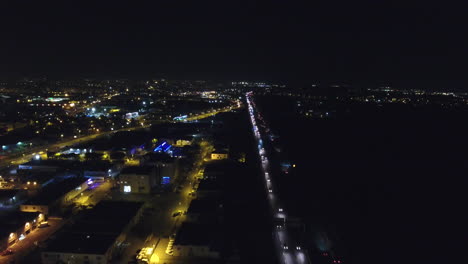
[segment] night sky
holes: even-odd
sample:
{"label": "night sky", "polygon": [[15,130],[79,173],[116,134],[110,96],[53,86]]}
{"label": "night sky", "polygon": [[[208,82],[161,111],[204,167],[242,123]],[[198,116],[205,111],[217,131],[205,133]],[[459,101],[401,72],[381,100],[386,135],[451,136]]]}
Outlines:
{"label": "night sky", "polygon": [[0,75],[4,77],[34,75],[45,75],[58,78],[80,77],[145,78],[160,75],[172,78],[219,79],[264,79],[290,81],[339,81],[355,83],[394,83],[447,86],[468,86],[467,63],[468,55],[466,6],[450,4],[446,2],[410,1],[272,1],[104,1],[17,1],[2,1],[1,8]]}

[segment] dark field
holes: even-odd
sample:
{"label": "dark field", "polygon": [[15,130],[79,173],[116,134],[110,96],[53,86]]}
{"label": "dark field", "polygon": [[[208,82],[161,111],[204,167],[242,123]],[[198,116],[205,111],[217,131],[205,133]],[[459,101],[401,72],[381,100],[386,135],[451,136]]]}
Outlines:
{"label": "dark field", "polygon": [[337,111],[336,117],[329,119],[306,119],[296,114],[294,101],[283,97],[257,97],[256,101],[274,133],[280,136],[278,146],[282,146],[281,158],[297,165],[291,172],[280,176],[280,194],[291,214],[301,217],[307,224],[308,236],[312,243],[317,232],[325,231],[337,253],[348,263],[468,263],[468,257],[464,253],[467,243],[465,206],[468,196],[465,190],[468,182],[466,175],[468,164],[468,122],[464,122],[468,116],[468,111],[461,109],[455,110],[402,106],[348,105],[345,111]]}

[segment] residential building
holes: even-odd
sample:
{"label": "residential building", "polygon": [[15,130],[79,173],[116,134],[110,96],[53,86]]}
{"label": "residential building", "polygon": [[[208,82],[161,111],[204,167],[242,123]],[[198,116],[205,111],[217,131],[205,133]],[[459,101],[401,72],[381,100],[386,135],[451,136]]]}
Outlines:
{"label": "residential building", "polygon": [[155,166],[131,166],[123,169],[119,177],[120,191],[124,193],[143,194],[149,194],[154,187],[158,184],[157,169]]}

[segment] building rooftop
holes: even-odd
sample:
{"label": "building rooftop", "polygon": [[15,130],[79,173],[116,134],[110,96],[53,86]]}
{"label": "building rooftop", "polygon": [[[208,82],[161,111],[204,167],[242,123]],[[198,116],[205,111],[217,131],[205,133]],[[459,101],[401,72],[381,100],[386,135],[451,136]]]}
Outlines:
{"label": "building rooftop", "polygon": [[134,174],[149,175],[154,168],[155,167],[149,166],[131,166],[124,168],[121,172],[121,174]]}
{"label": "building rooftop", "polygon": [[101,170],[105,170],[106,171],[114,166],[108,161],[84,161],[86,162],[81,162],[80,164],[85,171]]}
{"label": "building rooftop", "polygon": [[102,201],[91,210],[87,211],[84,216],[77,221],[70,229],[48,246],[45,252],[58,252],[84,254],[104,254],[114,243],[118,236],[122,233],[124,229],[136,215],[144,203],[137,202],[115,201]]}
{"label": "building rooftop", "polygon": [[236,169],[235,163],[231,160],[213,160],[209,162],[208,162],[204,170],[204,174],[206,175],[208,174],[219,175],[231,173]]}
{"label": "building rooftop", "polygon": [[147,162],[157,162],[170,163],[174,162],[174,159],[167,154],[168,153],[153,152],[151,153],[147,153],[147,154],[143,156],[144,161]]}
{"label": "building rooftop", "polygon": [[213,180],[205,179],[200,182],[198,189],[199,192],[208,191],[221,191],[223,186],[222,185],[219,180]]}
{"label": "building rooftop", "polygon": [[4,238],[4,237],[8,236],[11,232],[14,232],[25,225],[25,223],[31,221],[39,215],[39,213],[35,212],[34,213],[28,212],[13,211],[7,214],[0,216],[0,222],[2,223],[0,226],[0,237]]}
{"label": "building rooftop", "polygon": [[0,200],[10,199],[20,192],[22,190],[12,189],[0,189]]}
{"label": "building rooftop", "polygon": [[112,201],[102,201],[95,206],[94,209],[88,211],[73,227],[73,232],[94,233],[116,233],[120,234],[122,230],[137,213],[143,204],[138,202]]}
{"label": "building rooftop", "polygon": [[38,195],[30,199],[23,204],[27,205],[48,205],[61,197],[70,191],[76,188],[86,181],[85,179],[80,177],[72,177],[61,180],[58,180],[51,183],[42,189]]}
{"label": "building rooftop", "polygon": [[189,214],[215,214],[221,210],[222,208],[222,204],[215,199],[196,199],[191,202],[187,212]]}
{"label": "building rooftop", "polygon": [[80,254],[105,254],[108,250],[113,244],[118,235],[112,234],[111,235],[105,234],[95,234],[73,233],[67,233],[57,239],[51,242],[47,248],[44,252],[62,252]]}
{"label": "building rooftop", "polygon": [[54,178],[59,176],[59,174],[57,173],[43,172],[33,171],[29,173],[24,173],[20,174],[20,180],[24,183],[28,182],[28,181],[32,182],[36,182],[38,184],[42,185],[46,185],[52,182]]}
{"label": "building rooftop", "polygon": [[20,165],[20,166],[24,167],[25,166],[40,166],[51,167],[55,167],[59,168],[60,167],[64,167],[74,163],[73,161],[65,160],[48,159],[46,160],[32,160],[30,161]]}
{"label": "building rooftop", "polygon": [[216,250],[221,248],[222,243],[223,239],[222,233],[219,226],[211,223],[209,224],[202,224],[196,223],[184,222],[177,233],[174,244],[175,248],[179,245],[208,246],[212,249]]}

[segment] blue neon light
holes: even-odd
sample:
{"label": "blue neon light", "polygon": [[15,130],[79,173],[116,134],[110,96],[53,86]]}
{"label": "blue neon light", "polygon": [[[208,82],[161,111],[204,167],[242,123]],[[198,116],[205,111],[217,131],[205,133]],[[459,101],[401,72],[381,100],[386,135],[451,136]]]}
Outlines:
{"label": "blue neon light", "polygon": [[165,185],[169,184],[170,182],[170,177],[169,177],[165,176],[167,177],[162,177],[162,184]]}
{"label": "blue neon light", "polygon": [[167,152],[172,146],[166,142],[164,142],[158,146],[154,149],[154,152]]}

